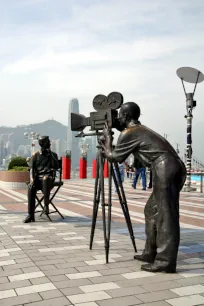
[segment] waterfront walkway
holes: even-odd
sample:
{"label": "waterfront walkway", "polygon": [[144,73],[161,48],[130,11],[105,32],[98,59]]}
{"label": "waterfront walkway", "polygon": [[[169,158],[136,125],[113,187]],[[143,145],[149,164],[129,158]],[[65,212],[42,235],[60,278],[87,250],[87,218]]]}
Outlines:
{"label": "waterfront walkway", "polygon": [[[177,274],[148,273],[140,270],[141,264],[133,259],[134,251],[128,235],[121,208],[118,203],[117,196],[113,193],[111,244],[109,265],[105,263],[103,235],[100,210],[94,240],[93,250],[89,251],[89,244],[92,210],[93,188],[93,180],[66,181],[55,202],[65,217],[64,221],[57,215],[52,215],[53,219],[52,223],[43,218],[36,217],[36,222],[31,224],[23,224],[21,220],[25,218],[27,210],[26,191],[20,190],[16,191],[0,189],[0,306],[9,306],[19,305],[42,306],[52,305],[111,306],[141,305],[146,306],[173,306],[204,305],[204,197],[198,193],[182,193],[180,204],[181,232],[181,242],[178,260]],[[130,181],[126,181],[125,187],[130,213],[134,229],[138,251],[142,251],[145,242],[144,225],[144,206],[151,191],[132,190]]]}

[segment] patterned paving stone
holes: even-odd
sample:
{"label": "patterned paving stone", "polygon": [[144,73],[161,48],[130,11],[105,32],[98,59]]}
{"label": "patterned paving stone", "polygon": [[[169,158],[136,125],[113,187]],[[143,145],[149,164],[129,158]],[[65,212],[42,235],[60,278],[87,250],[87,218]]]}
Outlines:
{"label": "patterned paving stone", "polygon": [[[70,192],[81,191],[73,205],[65,199],[64,202],[57,202],[65,214],[65,221],[53,214],[53,223],[36,217],[36,222],[32,224],[22,224],[23,216],[20,212],[15,214],[9,213],[5,210],[6,215],[0,216],[0,262],[13,264],[0,265],[0,286],[1,306],[36,306],[56,305],[101,306],[112,306],[141,305],[145,306],[192,305],[204,304],[203,300],[204,296],[204,226],[199,228],[196,224],[187,224],[183,228],[184,220],[181,214],[181,245],[178,260],[178,274],[148,273],[140,270],[141,263],[133,260],[134,252],[123,217],[114,216],[114,209],[120,215],[116,198],[113,204],[113,221],[111,231],[111,239],[109,265],[105,263],[104,240],[100,213],[95,234],[93,250],[89,251],[89,244],[91,221],[82,213],[88,211],[87,216],[91,217],[92,207],[93,186],[89,183],[79,180],[77,184],[71,180],[67,185],[66,181],[61,196],[72,196]],[[138,253],[143,250],[145,241],[143,211],[148,191],[144,193],[137,190],[137,196],[135,197],[131,188],[127,187],[127,198],[130,204],[129,208],[132,213]],[[195,209],[193,201],[197,199],[188,200],[186,196],[182,195],[181,206],[192,203],[182,209]],[[15,197],[21,200],[27,196],[20,191],[16,191]],[[192,210],[187,214],[192,215],[198,216]],[[87,189],[88,196],[84,194],[83,187]],[[201,200],[198,207],[203,210]],[[90,204],[90,208],[82,206]],[[0,200],[0,205],[4,205]],[[138,219],[134,220],[135,215]]]}
{"label": "patterned paving stone", "polygon": [[204,304],[204,297],[203,297],[200,295],[193,295],[191,296],[185,297],[181,297],[173,299],[171,299],[167,300],[168,303],[173,306],[192,306]]}
{"label": "patterned paving stone", "polygon": [[67,296],[67,297],[73,304],[77,304],[86,302],[90,302],[104,300],[112,298],[107,294],[107,293],[103,291],[98,291],[100,292],[96,292],[90,293],[82,294]]}

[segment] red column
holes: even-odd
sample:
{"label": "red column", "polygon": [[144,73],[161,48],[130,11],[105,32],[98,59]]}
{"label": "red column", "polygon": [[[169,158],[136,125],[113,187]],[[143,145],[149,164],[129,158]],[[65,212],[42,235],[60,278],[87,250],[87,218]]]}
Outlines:
{"label": "red column", "polygon": [[63,156],[62,159],[62,179],[70,179],[71,175],[71,158],[69,157]]}
{"label": "red column", "polygon": [[92,161],[92,177],[95,178],[96,178],[96,168],[97,166],[96,159]]}
{"label": "red column", "polygon": [[85,157],[80,157],[80,171],[79,175],[80,179],[84,179],[87,178],[87,158]]}
{"label": "red column", "polygon": [[108,178],[108,162],[107,159],[104,163],[104,178]]}

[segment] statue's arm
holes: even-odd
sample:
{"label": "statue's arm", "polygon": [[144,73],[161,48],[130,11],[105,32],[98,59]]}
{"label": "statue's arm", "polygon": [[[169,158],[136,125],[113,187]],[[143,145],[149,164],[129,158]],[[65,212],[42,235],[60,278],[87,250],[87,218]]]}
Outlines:
{"label": "statue's arm", "polygon": [[116,145],[114,149],[113,149],[111,140],[110,138],[106,138],[106,142],[104,146],[103,145],[105,155],[107,159],[111,162],[118,162],[120,163],[125,162],[125,161],[130,154],[133,153],[137,146],[137,143],[134,138],[133,138],[126,133],[122,132],[119,137]]}
{"label": "statue's arm", "polygon": [[36,153],[33,155],[32,156],[30,160],[30,184],[34,184],[34,183],[36,176],[35,162],[36,158]]}

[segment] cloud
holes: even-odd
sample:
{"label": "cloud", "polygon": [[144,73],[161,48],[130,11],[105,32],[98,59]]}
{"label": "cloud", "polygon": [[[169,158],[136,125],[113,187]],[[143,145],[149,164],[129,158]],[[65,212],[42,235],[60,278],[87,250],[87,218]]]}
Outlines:
{"label": "cloud", "polygon": [[[169,134],[185,143],[185,122],[183,118],[185,111],[185,100],[180,82],[176,75],[176,68],[183,66],[192,66],[204,71],[203,63],[204,59],[203,51],[204,43],[202,39],[204,27],[203,18],[204,0],[178,0],[173,1],[153,0],[108,0],[63,0],[59,1],[51,0],[12,0],[6,2],[2,9],[2,17],[0,22],[1,30],[0,69],[0,87],[1,101],[4,101],[4,116],[0,117],[2,124],[12,125],[47,119],[53,116],[63,123],[67,123],[67,105],[70,98],[77,96],[80,102],[80,111],[88,115],[92,108],[93,97],[99,92],[107,94],[111,91],[117,90],[122,92],[126,101],[130,100],[140,102],[143,114],[142,121],[159,132]],[[204,88],[199,84],[196,94],[198,105],[195,111],[194,120],[202,121],[204,106],[201,102],[204,97]],[[9,112],[13,102],[30,115],[28,117]],[[191,86],[187,85],[189,91]]]}

